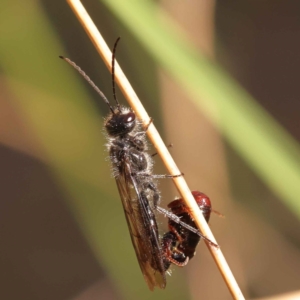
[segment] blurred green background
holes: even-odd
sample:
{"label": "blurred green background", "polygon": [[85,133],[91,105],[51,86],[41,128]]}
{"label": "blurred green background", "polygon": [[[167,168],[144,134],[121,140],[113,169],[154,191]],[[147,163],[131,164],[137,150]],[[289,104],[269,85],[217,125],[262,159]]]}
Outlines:
{"label": "blurred green background", "polygon": [[[157,1],[85,0],[84,5],[110,47],[119,35],[122,39],[117,52],[118,61],[167,144],[173,143],[172,153],[192,190],[198,189],[210,195],[214,208],[227,216],[224,220],[212,215],[210,225],[239,284],[247,299],[287,299],[287,293],[300,290],[300,233],[299,229],[300,209],[300,159],[299,100],[300,40],[299,3],[291,0],[242,1]],[[82,300],[105,299],[232,299],[206,247],[201,244],[194,259],[184,268],[172,267],[172,276],[168,276],[166,290],[151,292],[147,288],[135,257],[121,203],[110,169],[103,131],[103,119],[108,110],[105,104],[71,67],[59,59],[59,55],[70,57],[92,78],[110,100],[112,95],[110,74],[66,2],[60,1],[2,0],[0,7],[0,155],[1,161],[0,260],[1,280],[0,299],[71,299]],[[177,194],[172,183],[162,180],[160,184],[164,208]],[[155,157],[155,174],[167,173],[159,158]],[[162,234],[167,220],[158,215]],[[125,103],[119,91],[117,96]]]}

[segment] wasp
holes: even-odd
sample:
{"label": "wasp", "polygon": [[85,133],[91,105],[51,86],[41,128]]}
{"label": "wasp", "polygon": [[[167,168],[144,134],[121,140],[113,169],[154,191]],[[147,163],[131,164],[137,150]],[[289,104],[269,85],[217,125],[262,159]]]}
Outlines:
{"label": "wasp", "polygon": [[[112,73],[113,95],[115,102],[115,106],[111,105],[107,98],[102,92],[82,69],[69,59],[61,56],[60,57],[76,69],[86,80],[102,98],[107,105],[110,111],[104,122],[104,127],[107,134],[107,147],[115,179],[122,203],[132,242],[142,272],[150,290],[152,290],[156,287],[164,289],[166,285],[166,254],[162,249],[158,231],[158,227],[154,211],[158,211],[184,226],[183,222],[178,217],[159,207],[161,196],[155,179],[162,178],[172,178],[184,175],[183,174],[173,175],[156,175],[152,174],[153,162],[152,156],[148,153],[148,145],[146,139],[146,133],[152,121],[144,128],[133,110],[124,106],[120,105],[117,99],[115,89],[115,58],[116,48],[120,38],[118,38],[114,45],[112,55]],[[191,226],[187,225],[187,227],[202,236],[200,232]]]}
{"label": "wasp", "polygon": [[163,254],[161,250],[158,228],[154,212],[153,212],[160,201],[160,194],[155,181],[156,178],[171,178],[181,175],[153,175],[152,172],[153,161],[152,156],[147,153],[148,145],[145,137],[148,127],[152,121],[144,128],[134,112],[129,108],[120,105],[116,97],[115,88],[114,73],[115,55],[118,38],[113,48],[112,63],[112,71],[113,93],[116,105],[112,106],[102,92],[86,74],[83,70],[68,58],[60,57],[73,66],[90,84],[99,94],[108,106],[110,112],[103,123],[107,133],[107,147],[119,193],[121,198],[132,241],[140,267],[150,290],[154,290],[154,287],[165,288],[166,284],[165,268],[163,262]]}

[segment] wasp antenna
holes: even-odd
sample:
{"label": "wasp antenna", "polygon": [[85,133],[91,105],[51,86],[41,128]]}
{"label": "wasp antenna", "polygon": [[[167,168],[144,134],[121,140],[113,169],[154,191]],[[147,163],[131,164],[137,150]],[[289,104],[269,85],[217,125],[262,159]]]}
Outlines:
{"label": "wasp antenna", "polygon": [[112,106],[110,104],[108,100],[104,94],[96,85],[90,78],[81,68],[68,58],[61,56],[58,57],[62,59],[65,61],[70,64],[73,68],[77,70],[80,75],[89,83],[92,87],[102,98],[108,106],[112,113],[114,114],[114,110]]}
{"label": "wasp antenna", "polygon": [[112,82],[113,96],[116,103],[117,105],[117,109],[118,107],[119,111],[121,111],[120,109],[120,105],[118,101],[116,96],[115,81],[115,56],[117,45],[120,39],[120,37],[118,37],[115,43],[113,48],[112,59]]}

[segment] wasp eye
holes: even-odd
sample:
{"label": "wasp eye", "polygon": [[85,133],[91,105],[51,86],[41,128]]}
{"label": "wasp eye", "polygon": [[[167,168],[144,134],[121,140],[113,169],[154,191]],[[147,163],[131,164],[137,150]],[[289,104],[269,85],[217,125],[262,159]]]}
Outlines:
{"label": "wasp eye", "polygon": [[133,120],[134,122],[136,117],[135,114],[132,112],[131,112],[127,114],[125,119],[124,122],[129,123],[133,122]]}

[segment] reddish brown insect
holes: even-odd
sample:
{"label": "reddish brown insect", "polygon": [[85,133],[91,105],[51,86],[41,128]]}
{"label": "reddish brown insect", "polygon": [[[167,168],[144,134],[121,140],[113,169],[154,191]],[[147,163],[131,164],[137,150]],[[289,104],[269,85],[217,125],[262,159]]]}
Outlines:
{"label": "reddish brown insect", "polygon": [[[200,241],[201,237],[198,233],[189,229],[189,226],[197,230],[197,228],[188,208],[182,199],[177,199],[169,203],[170,212],[180,218],[180,220],[184,225],[169,218],[168,225],[170,231],[164,234],[162,241],[162,250],[164,254],[164,266],[166,271],[172,263],[178,266],[185,266],[194,255],[197,246]],[[209,221],[211,211],[212,211],[210,198],[203,193],[198,191],[193,191],[192,193],[203,215],[207,222]]]}

